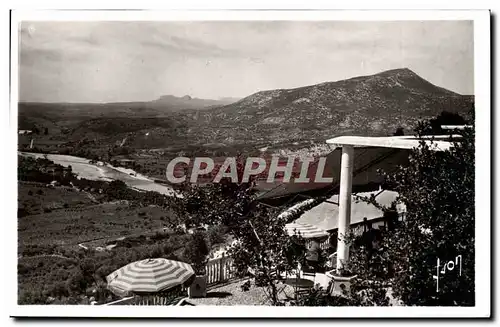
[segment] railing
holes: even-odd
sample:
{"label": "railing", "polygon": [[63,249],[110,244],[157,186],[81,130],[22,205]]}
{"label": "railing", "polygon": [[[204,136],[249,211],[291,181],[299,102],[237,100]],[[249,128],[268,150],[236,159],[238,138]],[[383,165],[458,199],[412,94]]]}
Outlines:
{"label": "railing", "polygon": [[[325,250],[329,248],[330,246],[329,240],[328,239],[323,241],[319,244],[321,250]],[[306,243],[306,247],[309,247],[311,242],[312,242],[311,240],[307,240]]]}
{"label": "railing", "polygon": [[320,248],[323,250],[325,250],[329,248],[330,246],[329,240],[328,239],[320,243]]}
{"label": "railing", "polygon": [[206,276],[207,286],[208,286],[227,281],[235,277],[236,275],[234,269],[232,265],[234,261],[233,258],[223,255],[222,257],[210,260],[206,265],[206,270],[205,274]]}

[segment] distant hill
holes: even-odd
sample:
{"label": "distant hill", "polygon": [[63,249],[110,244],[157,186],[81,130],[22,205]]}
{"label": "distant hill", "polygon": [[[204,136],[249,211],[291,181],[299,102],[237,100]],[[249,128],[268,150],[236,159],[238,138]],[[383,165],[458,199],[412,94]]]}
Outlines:
{"label": "distant hill", "polygon": [[218,99],[219,101],[226,102],[228,104],[236,102],[240,100],[241,100],[241,98],[233,97],[222,97]]}
{"label": "distant hill", "polygon": [[62,118],[70,116],[78,118],[83,117],[122,116],[126,116],[131,114],[135,116],[160,116],[166,112],[174,112],[186,110],[194,110],[210,108],[217,106],[227,105],[238,100],[231,98],[223,98],[218,100],[194,98],[188,95],[182,97],[178,97],[171,95],[166,95],[152,101],[138,102],[122,102],[100,103],[51,103],[19,102],[19,112],[20,116],[26,115],[33,116],[47,115],[56,118]]}
{"label": "distant hill", "polygon": [[[135,132],[137,126],[143,126],[143,118],[170,119],[173,115],[183,120],[182,112],[194,112],[229,104],[237,100],[233,98],[226,98],[217,100],[193,98],[188,95],[181,97],[177,97],[170,95],[165,95],[155,100],[146,102],[124,102],[102,103],[53,103],[19,102],[18,107],[19,120],[18,129],[28,129],[48,127],[52,130],[58,131],[62,129],[74,129],[78,137],[84,135],[87,127],[89,132],[97,132],[115,134],[123,131],[123,124],[120,119],[116,122],[117,130],[113,129],[113,118],[141,119],[141,123],[129,122]],[[156,123],[150,126],[156,128]],[[99,126],[109,127],[103,129]],[[97,122],[101,118],[103,122]]]}
{"label": "distant hill", "polygon": [[272,142],[285,142],[289,140],[321,140],[344,134],[367,135],[391,135],[400,125],[409,133],[420,119],[435,117],[444,110],[465,115],[474,105],[474,97],[469,95],[461,95],[434,85],[419,76],[408,68],[385,71],[374,75],[356,77],[340,81],[324,83],[292,89],[281,89],[257,92],[232,104],[205,111],[196,118],[212,129],[211,133],[219,141],[243,142],[251,137],[253,141]]}
{"label": "distant hill", "polygon": [[218,100],[206,99],[194,98],[188,95],[182,97],[178,97],[171,95],[165,95],[156,100],[152,101],[151,103],[154,108],[168,108],[171,110],[194,109],[203,109],[205,108],[230,104],[236,101],[236,99],[228,98],[223,98]]}

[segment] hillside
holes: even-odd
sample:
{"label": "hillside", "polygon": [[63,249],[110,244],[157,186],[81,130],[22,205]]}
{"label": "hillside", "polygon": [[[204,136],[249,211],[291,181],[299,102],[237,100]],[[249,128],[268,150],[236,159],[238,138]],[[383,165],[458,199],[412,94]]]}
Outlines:
{"label": "hillside", "polygon": [[[136,154],[141,151],[141,158],[136,157],[144,168],[143,172],[162,176],[166,159],[179,155],[229,156],[239,152],[248,155],[255,155],[263,152],[287,154],[296,152],[305,153],[321,153],[326,151],[324,140],[339,135],[391,135],[401,126],[408,135],[420,120],[433,118],[443,111],[458,113],[467,118],[469,110],[474,107],[474,96],[458,94],[432,84],[408,69],[397,69],[371,75],[291,89],[270,90],[258,92],[233,103],[212,107],[214,102],[185,96],[181,98],[166,95],[147,103],[75,104],[33,104],[23,103],[19,104],[20,124],[27,126],[33,124],[49,128],[49,135],[36,135],[35,147],[47,151],[95,157]],[[23,136],[20,140],[20,147],[25,148],[32,138]],[[185,103],[191,104],[199,109],[189,109]]]}
{"label": "hillside", "polygon": [[[193,98],[189,96],[177,97],[170,95],[165,95],[153,101],[145,102],[89,103],[40,103],[20,102],[18,106],[19,115],[18,128],[22,129],[43,131],[35,136],[36,145],[49,151],[61,151],[57,145],[67,149],[67,146],[73,147],[75,143],[82,143],[93,142],[91,146],[96,147],[119,144],[127,137],[127,146],[134,148],[142,148],[161,147],[175,142],[178,137],[183,137],[186,133],[186,126],[190,123],[194,123],[185,113],[195,113],[199,110],[205,110],[234,102],[235,98],[225,98],[217,100]],[[30,143],[32,137],[20,136],[19,143],[23,148]],[[42,133],[47,127],[49,136]],[[181,138],[181,142],[185,142],[185,138]]]}
{"label": "hillside", "polygon": [[374,135],[389,135],[400,126],[410,132],[419,120],[435,116],[444,111],[466,114],[469,109],[473,107],[475,97],[461,95],[434,85],[419,76],[409,69],[396,69],[369,76],[362,76],[335,82],[330,82],[293,89],[283,89],[258,92],[232,104],[203,112],[197,119],[212,128],[212,136],[220,142],[246,142],[251,134],[252,141],[273,142],[320,140],[341,134]]}

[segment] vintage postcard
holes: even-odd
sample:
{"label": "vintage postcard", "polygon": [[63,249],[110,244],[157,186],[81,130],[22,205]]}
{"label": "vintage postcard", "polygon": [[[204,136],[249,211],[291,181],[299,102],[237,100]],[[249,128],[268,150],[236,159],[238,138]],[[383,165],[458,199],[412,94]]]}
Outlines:
{"label": "vintage postcard", "polygon": [[12,236],[9,286],[12,316],[183,317],[490,317],[490,12],[481,11],[11,11],[11,135],[17,142],[17,174],[9,214],[18,216],[7,225]]}

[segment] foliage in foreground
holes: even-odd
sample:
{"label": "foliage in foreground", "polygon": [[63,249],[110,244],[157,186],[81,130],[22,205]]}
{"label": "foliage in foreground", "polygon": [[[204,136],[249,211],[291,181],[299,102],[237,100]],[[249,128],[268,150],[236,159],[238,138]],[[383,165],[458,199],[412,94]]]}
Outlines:
{"label": "foliage in foreground", "polygon": [[[394,292],[406,305],[421,305],[444,306],[448,305],[469,306],[474,305],[475,277],[474,265],[475,259],[475,196],[474,192],[475,180],[474,131],[469,129],[461,132],[463,139],[456,142],[450,151],[431,151],[428,146],[423,144],[410,157],[409,167],[402,168],[390,179],[402,202],[406,205],[407,213],[402,228],[398,229],[388,245],[396,254],[399,259],[394,284]],[[453,261],[443,273],[443,265]],[[439,285],[434,277],[439,274]],[[439,270],[437,266],[438,258],[440,262]],[[453,270],[447,270],[453,266]]]}
{"label": "foliage in foreground", "polygon": [[[292,255],[287,255],[287,250],[291,248],[293,244],[284,227],[287,222],[285,218],[280,218],[275,210],[265,207],[254,201],[253,180],[246,183],[235,183],[225,177],[218,183],[214,183],[203,186],[189,184],[185,185],[183,196],[184,206],[179,208],[183,214],[188,214],[185,218],[190,224],[218,226],[232,235],[237,241],[228,252],[233,258],[237,276],[243,277],[249,275],[258,276],[259,283],[265,290],[274,306],[278,304],[278,290],[276,282],[277,271],[288,271],[297,265],[297,258]],[[237,175],[241,178],[243,170],[242,159],[236,165]]]}
{"label": "foliage in foreground", "polygon": [[462,135],[449,151],[431,151],[432,145],[423,143],[411,153],[408,167],[401,167],[396,173],[386,176],[389,187],[399,193],[398,201],[406,206],[405,220],[398,222],[392,215],[394,208],[383,208],[373,198],[365,200],[382,208],[390,219],[387,230],[381,231],[375,239],[365,240],[361,237],[355,238],[350,235],[351,247],[350,268],[359,277],[353,282],[351,299],[365,292],[364,299],[376,305],[387,305],[387,291],[390,286],[393,295],[406,305],[431,306],[473,306],[475,302],[475,235],[474,177],[475,171],[474,144],[474,130],[469,129],[462,131],[453,131]]}

